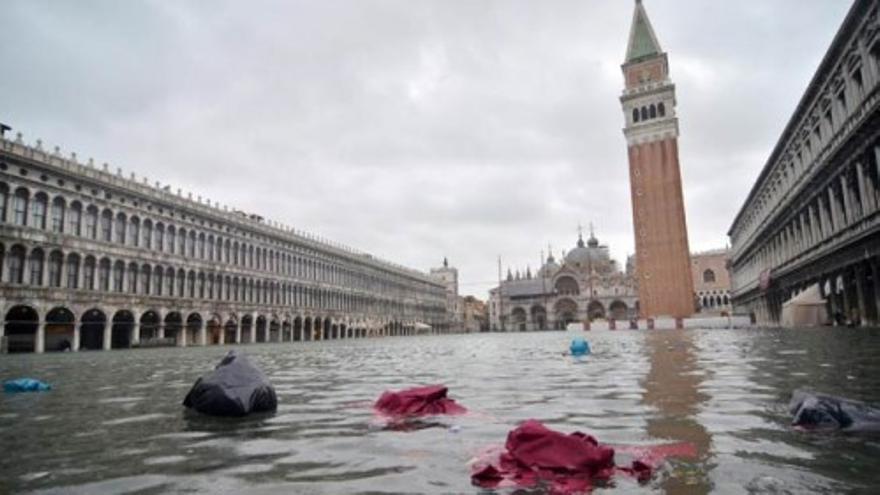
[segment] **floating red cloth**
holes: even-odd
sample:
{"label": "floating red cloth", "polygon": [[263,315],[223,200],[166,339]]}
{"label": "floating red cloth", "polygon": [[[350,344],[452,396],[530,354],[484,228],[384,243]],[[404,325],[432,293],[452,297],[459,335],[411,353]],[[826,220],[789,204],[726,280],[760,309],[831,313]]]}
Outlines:
{"label": "floating red cloth", "polygon": [[563,494],[579,493],[590,490],[594,479],[609,479],[616,473],[624,473],[635,477],[641,481],[649,479],[652,473],[652,467],[641,460],[636,460],[628,467],[615,467],[613,447],[599,444],[592,436],[577,432],[568,435],[548,429],[537,420],[528,420],[509,433],[504,451],[497,458],[475,464],[471,483],[484,488],[515,487],[533,487],[540,482],[548,483],[552,493]]}
{"label": "floating red cloth", "polygon": [[376,411],[385,415],[397,417],[411,417],[446,414],[462,414],[467,412],[466,408],[458,404],[454,400],[447,398],[447,387],[440,385],[413,388],[397,392],[387,391],[383,393],[374,405]]}

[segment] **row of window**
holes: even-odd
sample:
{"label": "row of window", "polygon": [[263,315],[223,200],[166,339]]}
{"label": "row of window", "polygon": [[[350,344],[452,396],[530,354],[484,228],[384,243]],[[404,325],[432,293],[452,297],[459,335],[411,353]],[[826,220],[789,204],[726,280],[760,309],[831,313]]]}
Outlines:
{"label": "row of window", "polygon": [[211,262],[225,263],[241,267],[272,272],[294,277],[383,292],[394,291],[420,292],[424,295],[443,296],[437,291],[431,291],[426,283],[405,282],[400,278],[391,279],[366,274],[337,265],[243,243],[211,234],[199,233],[195,231],[120,213],[115,214],[109,209],[100,210],[94,205],[85,206],[79,201],[68,202],[62,197],[56,197],[50,201],[49,195],[39,191],[32,196],[26,188],[20,187],[11,192],[8,184],[0,182],[0,221],[33,228],[156,251]]}
{"label": "row of window", "polygon": [[633,122],[637,123],[641,121],[645,121],[656,118],[661,118],[666,116],[666,110],[664,102],[659,102],[661,103],[648,105],[633,109]]}
{"label": "row of window", "polygon": [[[825,96],[817,98],[810,116],[805,113],[803,129],[791,137],[790,149],[799,149],[803,143],[803,151],[785,153],[782,157],[788,157],[787,161],[776,166],[777,170],[765,183],[762,191],[753,202],[751,211],[733,237],[734,243],[738,243],[741,237],[750,235],[766,216],[776,210],[777,203],[784,195],[810,167],[824,144],[832,137],[869,92],[865,79],[864,66],[861,56],[856,51],[848,62],[847,67],[841,67],[841,74],[835,77],[828,77]],[[875,85],[880,77],[880,42],[876,42],[869,52],[868,67],[874,66],[873,78],[869,70],[868,75]]]}
{"label": "row of window", "polygon": [[13,284],[28,284],[34,286],[60,287],[142,295],[195,298],[222,301],[324,308],[334,310],[355,311],[390,310],[394,309],[438,313],[444,310],[443,306],[378,300],[374,298],[259,279],[218,275],[179,268],[156,266],[118,260],[113,262],[108,258],[98,259],[92,255],[81,256],[73,252],[65,257],[60,250],[52,250],[46,258],[44,249],[36,248],[28,253],[23,245],[15,245],[10,249],[4,265],[4,253],[0,244],[0,268],[7,267],[4,280]]}

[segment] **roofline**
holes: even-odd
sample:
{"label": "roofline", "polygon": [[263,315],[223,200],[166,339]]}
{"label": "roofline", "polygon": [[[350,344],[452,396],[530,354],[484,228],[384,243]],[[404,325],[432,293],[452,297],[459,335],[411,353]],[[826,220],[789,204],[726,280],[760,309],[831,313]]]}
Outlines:
{"label": "roofline", "polygon": [[831,68],[837,60],[837,56],[843,49],[843,39],[853,31],[855,26],[864,16],[855,13],[869,10],[871,0],[856,0],[851,7],[814,74],[783,132],[742,205],[728,231],[727,236],[731,236],[734,229],[744,214],[747,207],[755,197],[761,185],[768,175],[784,149],[794,131],[798,126],[804,113],[823,83],[825,72]]}

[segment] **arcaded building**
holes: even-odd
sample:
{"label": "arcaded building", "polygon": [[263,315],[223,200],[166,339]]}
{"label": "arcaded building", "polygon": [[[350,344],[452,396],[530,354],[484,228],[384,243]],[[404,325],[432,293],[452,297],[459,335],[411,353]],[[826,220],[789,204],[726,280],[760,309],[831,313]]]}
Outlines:
{"label": "arcaded building", "polygon": [[39,141],[31,147],[18,136],[15,140],[0,137],[0,314],[3,318],[0,334],[3,349],[12,352],[123,348],[154,343],[180,346],[329,339],[409,334],[428,325],[437,333],[448,330],[445,286],[427,274],[399,266],[275,223],[187,194],[100,167],[45,150]]}
{"label": "arcaded building", "polygon": [[729,250],[725,248],[693,253],[691,257],[693,283],[696,295],[698,312],[702,315],[732,315],[732,309],[730,301],[730,277],[728,268],[729,258]]}
{"label": "arcaded building", "polygon": [[851,8],[736,217],[728,233],[731,241],[732,295],[735,311],[752,313],[760,324],[780,324],[783,305],[805,289],[814,288],[828,304],[827,312],[837,323],[880,324],[880,11],[880,0],[855,0]]}
{"label": "arcaded building", "polygon": [[560,265],[551,253],[541,268],[534,274],[529,270],[515,274],[509,271],[506,279],[490,292],[489,311],[490,327],[491,331],[521,331],[565,329],[568,324],[602,319],[629,320],[638,317],[639,302],[637,281],[631,269],[623,271],[611,257],[607,246],[601,244],[592,233],[586,243],[580,235],[573,249],[564,254]]}
{"label": "arcaded building", "polygon": [[620,99],[624,111],[625,123],[624,133],[627,140],[634,230],[641,306],[639,315],[646,317],[666,316],[679,318],[690,316],[694,310],[693,296],[694,290],[690,274],[690,255],[683,197],[678,145],[679,128],[677,115],[675,86],[669,76],[669,63],[667,54],[663,52],[641,1],[636,1],[625,61],[622,68],[625,79],[625,89]]}

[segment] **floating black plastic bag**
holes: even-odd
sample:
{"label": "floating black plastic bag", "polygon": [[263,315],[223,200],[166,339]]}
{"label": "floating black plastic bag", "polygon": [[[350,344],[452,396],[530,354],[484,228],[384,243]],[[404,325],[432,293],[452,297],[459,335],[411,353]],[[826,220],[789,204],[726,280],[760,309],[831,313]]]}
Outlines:
{"label": "floating black plastic bag", "polygon": [[792,425],[798,428],[806,430],[834,430],[857,431],[880,431],[880,408],[862,402],[829,395],[820,394],[805,390],[798,390],[793,393],[789,406],[793,418]]}
{"label": "floating black plastic bag", "polygon": [[242,416],[252,413],[276,411],[277,407],[277,400],[275,392],[265,375],[244,356],[230,350],[213,371],[198,379],[185,398],[183,405],[204,414],[216,416]]}

